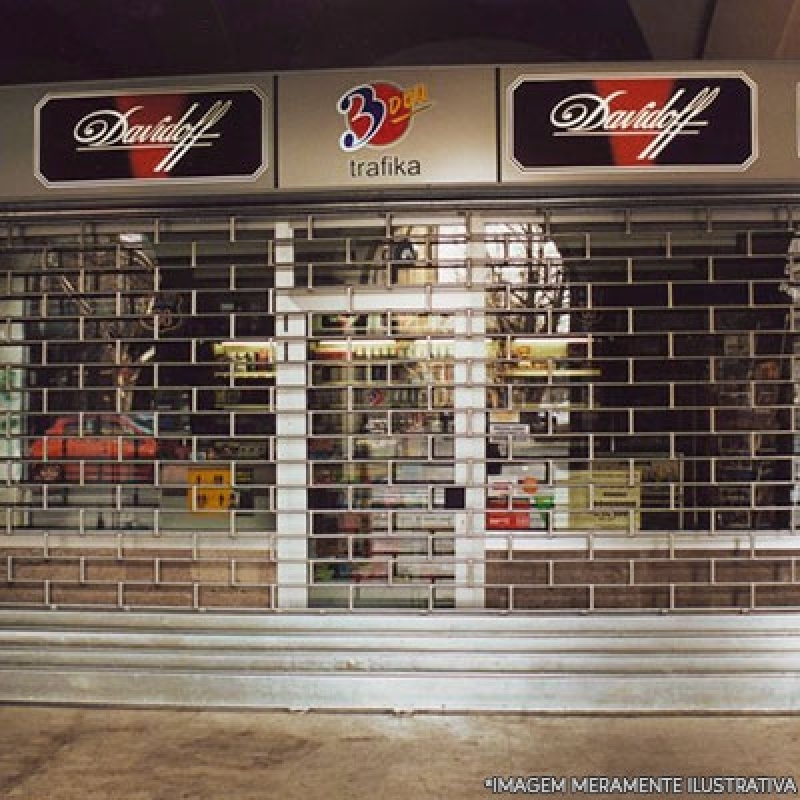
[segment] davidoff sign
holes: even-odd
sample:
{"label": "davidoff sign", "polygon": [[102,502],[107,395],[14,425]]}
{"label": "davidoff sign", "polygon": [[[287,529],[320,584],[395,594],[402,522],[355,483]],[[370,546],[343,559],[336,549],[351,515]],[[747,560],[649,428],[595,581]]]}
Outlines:
{"label": "davidoff sign", "polygon": [[511,158],[524,170],[622,169],[725,170],[746,168],[757,154],[754,85],[742,74],[638,77],[616,76],[602,78],[522,76],[509,87],[508,111]]}
{"label": "davidoff sign", "polygon": [[49,95],[36,106],[36,175],[47,185],[142,181],[167,179],[212,181],[255,178],[266,166],[264,99],[258,91],[249,87],[222,90],[138,92],[107,95]]}

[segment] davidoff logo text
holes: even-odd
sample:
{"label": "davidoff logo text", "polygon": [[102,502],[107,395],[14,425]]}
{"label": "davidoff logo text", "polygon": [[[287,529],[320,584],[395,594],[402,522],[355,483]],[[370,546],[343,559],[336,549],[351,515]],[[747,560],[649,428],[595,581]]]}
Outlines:
{"label": "davidoff logo text", "polygon": [[144,106],[137,105],[124,112],[108,108],[91,112],[78,121],[73,132],[78,151],[93,151],[119,149],[127,150],[167,148],[168,152],[152,171],[169,173],[191,149],[198,147],[210,147],[220,134],[211,130],[230,111],[232,100],[215,102],[202,113],[199,103],[193,103],[178,120],[174,120],[172,115],[165,115],[156,123],[140,121]]}
{"label": "davidoff logo text", "polygon": [[565,98],[552,108],[550,120],[555,129],[554,136],[622,136],[655,134],[652,140],[638,155],[637,159],[643,161],[653,161],[679,136],[696,134],[709,123],[699,117],[715,102],[720,93],[720,88],[705,86],[692,98],[680,105],[686,93],[685,89],[676,90],[665,104],[660,105],[654,100],[638,108],[612,108],[613,103],[627,94],[625,90],[614,91],[604,97],[594,93],[578,93]]}

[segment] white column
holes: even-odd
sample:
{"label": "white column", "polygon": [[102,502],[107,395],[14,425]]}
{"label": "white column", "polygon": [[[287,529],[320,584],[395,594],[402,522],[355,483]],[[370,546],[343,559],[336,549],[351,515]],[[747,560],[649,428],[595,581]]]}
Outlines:
{"label": "white column", "polygon": [[472,263],[470,289],[466,289],[459,306],[467,312],[456,317],[454,392],[455,420],[455,483],[465,486],[465,511],[455,514],[456,532],[455,546],[457,587],[455,600],[457,608],[482,608],[485,603],[485,515],[486,395],[485,278],[486,268],[473,265],[483,263],[486,248],[475,234],[482,232],[483,224],[473,216],[468,232],[471,236],[467,246],[467,259]]}
{"label": "white column", "polygon": [[275,266],[276,271],[275,310],[276,317],[275,336],[276,372],[275,395],[276,437],[276,516],[277,608],[294,609],[307,607],[307,542],[308,536],[307,513],[306,435],[307,431],[306,398],[306,350],[307,320],[306,315],[293,309],[289,298],[294,284],[292,230],[288,223],[280,223],[276,225]]}
{"label": "white column", "polygon": [[[455,387],[454,394],[455,420],[455,484],[465,486],[465,510],[455,513],[456,607],[481,608],[484,603],[484,506],[486,473],[485,464],[485,394],[484,385],[486,368],[483,361],[485,349],[483,336],[465,333],[464,339],[457,333],[455,344]],[[483,316],[470,319],[462,318],[458,323],[471,322],[473,326],[483,323]]]}
{"label": "white column", "polygon": [[[22,411],[24,407],[23,385],[24,365],[29,363],[28,347],[17,343],[24,339],[23,323],[24,305],[22,300],[0,300],[0,348],[4,352],[0,365],[0,505],[5,508],[5,518],[1,523],[6,532],[24,522],[23,513],[20,509],[21,490],[19,483],[22,478]],[[21,278],[16,278],[11,288],[22,293],[23,287]]]}

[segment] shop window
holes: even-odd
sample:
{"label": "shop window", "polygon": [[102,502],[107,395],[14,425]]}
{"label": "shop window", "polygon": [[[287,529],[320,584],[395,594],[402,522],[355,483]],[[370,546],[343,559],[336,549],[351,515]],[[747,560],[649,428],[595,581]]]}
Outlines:
{"label": "shop window", "polygon": [[642,215],[636,208],[544,211],[364,212],[301,217],[277,265],[271,223],[265,214],[239,238],[235,219],[167,219],[131,231],[82,223],[38,233],[34,227],[4,250],[2,431],[7,529],[12,533],[134,530],[157,535],[270,539],[284,513],[306,552],[287,555],[311,606],[450,609],[486,587],[479,567],[501,554],[605,538],[620,545],[673,536],[757,536],[797,530],[797,244],[784,224],[774,231],[761,213],[737,207],[716,224],[713,209],[699,216],[674,208]]}
{"label": "shop window", "polygon": [[[142,232],[106,231],[90,241],[55,235],[42,241],[34,259],[29,246],[18,255],[6,253],[6,263],[17,276],[18,304],[10,307],[19,321],[20,363],[24,363],[24,410],[19,453],[25,462],[13,502],[20,508],[15,524],[24,529],[107,530],[115,525],[158,535],[189,530],[210,534],[223,530],[245,536],[274,529],[274,467],[266,461],[274,451],[274,334],[272,245],[269,239],[225,242],[196,229],[194,239],[182,242]],[[197,463],[216,464],[230,474],[231,494],[238,502],[221,508],[186,501],[204,490],[203,473],[192,472]]]}

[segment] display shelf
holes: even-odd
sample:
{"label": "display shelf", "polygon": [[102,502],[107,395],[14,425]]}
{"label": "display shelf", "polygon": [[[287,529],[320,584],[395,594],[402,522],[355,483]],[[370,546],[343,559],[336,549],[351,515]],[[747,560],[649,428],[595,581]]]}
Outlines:
{"label": "display shelf", "polygon": [[275,382],[274,359],[274,346],[270,340],[223,340],[205,344],[211,351],[214,361],[209,364],[211,377],[208,394],[213,409],[231,413],[239,412],[252,414],[259,413],[266,415],[274,413],[274,386]]}
{"label": "display shelf", "polygon": [[375,556],[419,555],[424,556],[431,552],[431,545],[430,538],[426,535],[415,536],[403,535],[395,535],[390,537],[373,537],[369,540],[370,552]]}
{"label": "display shelf", "polygon": [[592,362],[592,338],[585,334],[536,335],[512,331],[491,333],[489,352],[493,359],[488,368],[488,400],[487,481],[485,527],[489,531],[551,531],[585,522],[576,516],[581,507],[591,508],[586,497],[581,497],[579,487],[565,482],[569,471],[553,466],[580,457],[586,450],[586,435],[576,427],[575,413],[594,408],[588,389],[589,380],[603,375],[601,367]]}
{"label": "display shelf", "polygon": [[780,401],[782,388],[780,362],[778,358],[757,355],[753,350],[755,343],[753,337],[739,334],[725,334],[722,338],[722,355],[713,362],[713,374],[715,378],[715,408],[712,414],[714,429],[717,433],[713,473],[716,484],[713,491],[713,501],[715,508],[715,526],[720,529],[741,530],[774,526],[775,520],[767,509],[777,502],[775,487],[764,482],[776,479],[777,469],[775,459],[780,453],[779,439],[771,432],[781,430]]}
{"label": "display shelf", "polygon": [[453,335],[453,316],[445,313],[410,313],[399,311],[388,312],[320,314],[312,314],[310,326],[313,337],[323,339],[341,338],[354,336],[368,338],[439,336]]}
{"label": "display shelf", "polygon": [[372,362],[384,360],[404,360],[414,363],[421,359],[448,361],[453,358],[453,340],[428,337],[424,338],[398,339],[357,339],[349,336],[347,339],[322,339],[312,341],[309,346],[309,352],[312,361],[343,361],[354,362],[363,361]]}
{"label": "display shelf", "polygon": [[395,579],[422,579],[426,580],[445,579],[452,579],[454,572],[454,565],[450,560],[422,559],[414,556],[398,555],[394,560],[393,566]]}
{"label": "display shelf", "polygon": [[219,370],[214,372],[214,377],[221,377],[226,378],[231,377],[235,380],[271,379],[275,377],[275,370],[253,370],[243,371],[235,369],[233,370],[227,370],[223,371]]}
{"label": "display shelf", "polygon": [[[454,411],[455,341],[452,337],[452,321],[442,316],[386,313],[371,323],[367,318],[342,318],[341,336],[319,336],[308,343],[310,385],[307,400],[311,431],[308,450],[311,461],[309,507],[324,511],[324,529],[344,536],[344,546],[335,556],[336,564],[314,570],[316,583],[344,581],[354,584],[379,584],[428,582],[434,577],[453,578],[453,564],[435,562],[453,553],[453,513],[445,510],[463,506],[451,492],[455,478]],[[434,564],[431,570],[397,572],[397,558],[417,556]],[[314,318],[311,328],[319,333],[331,330],[333,320]],[[441,509],[432,529],[426,530],[423,519]],[[356,540],[366,561],[358,563],[353,559]],[[394,335],[379,335],[375,323]],[[409,513],[414,522],[393,516]]]}
{"label": "display shelf", "polygon": [[528,368],[518,367],[502,370],[502,375],[513,378],[518,377],[586,377],[597,376],[601,374],[601,370],[596,368],[576,367],[568,367],[558,366],[550,364],[542,367],[530,367]]}

